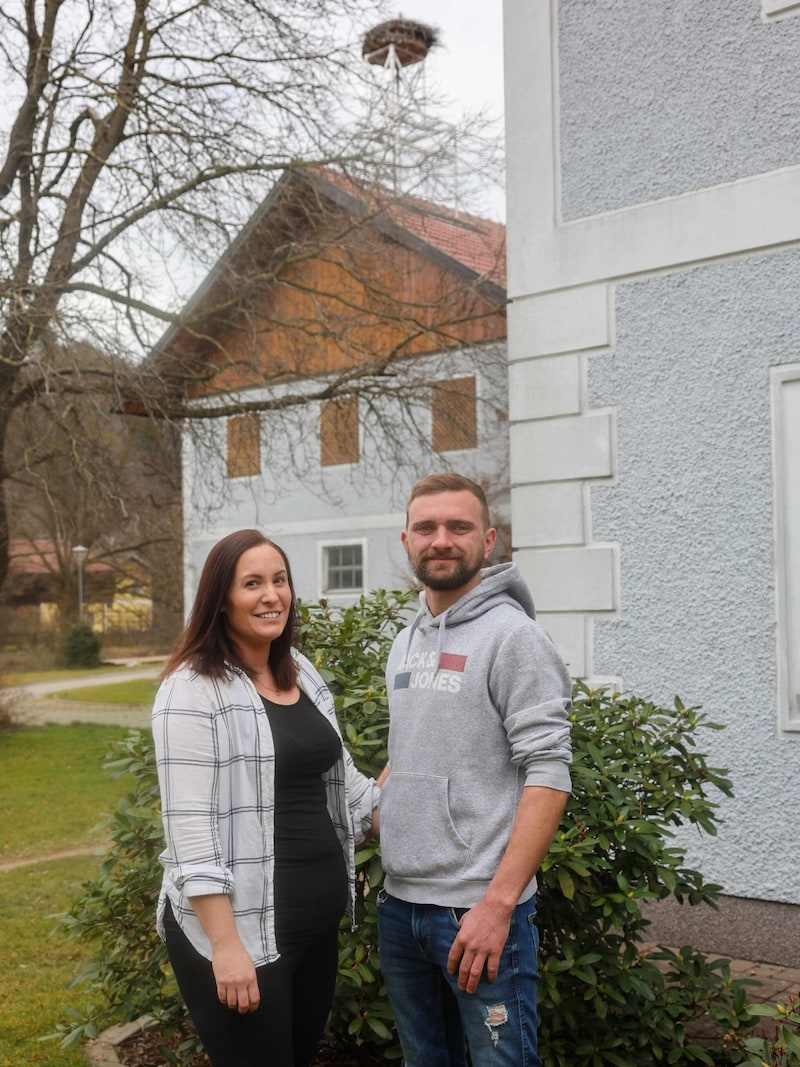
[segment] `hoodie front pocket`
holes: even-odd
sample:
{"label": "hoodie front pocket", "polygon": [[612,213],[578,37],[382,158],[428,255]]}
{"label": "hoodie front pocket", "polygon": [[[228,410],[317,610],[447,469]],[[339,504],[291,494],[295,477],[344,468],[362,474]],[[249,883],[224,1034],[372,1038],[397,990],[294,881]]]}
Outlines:
{"label": "hoodie front pocket", "polygon": [[470,846],[458,834],[450,813],[448,797],[448,779],[444,777],[407,773],[392,770],[381,794],[380,807],[382,865],[387,873],[398,878],[409,877],[445,878],[459,876],[469,860]]}

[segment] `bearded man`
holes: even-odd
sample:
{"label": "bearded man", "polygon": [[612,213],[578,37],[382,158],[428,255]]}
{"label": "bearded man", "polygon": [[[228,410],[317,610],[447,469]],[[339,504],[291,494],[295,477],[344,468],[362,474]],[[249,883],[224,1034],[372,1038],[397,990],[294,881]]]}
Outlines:
{"label": "bearded man", "polygon": [[535,621],[533,599],[515,563],[485,566],[496,540],[482,488],[470,479],[449,472],[423,479],[411,490],[402,539],[412,570],[423,587],[417,617],[395,640],[386,668],[390,712],[389,761],[381,777],[380,830],[385,882],[378,901],[381,964],[407,1067],[467,1067],[467,1046],[473,1067],[541,1067],[537,1046],[538,933],[535,924],[536,873],[556,831],[570,788],[569,675],[547,632]]}

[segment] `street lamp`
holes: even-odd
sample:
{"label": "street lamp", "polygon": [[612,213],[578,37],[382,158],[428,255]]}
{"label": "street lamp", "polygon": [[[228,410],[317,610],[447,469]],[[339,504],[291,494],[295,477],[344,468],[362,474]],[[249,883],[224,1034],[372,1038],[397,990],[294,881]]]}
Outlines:
{"label": "street lamp", "polygon": [[79,620],[81,624],[84,620],[83,589],[83,568],[84,562],[88,554],[88,548],[82,545],[73,546],[73,554],[77,562],[78,582]]}

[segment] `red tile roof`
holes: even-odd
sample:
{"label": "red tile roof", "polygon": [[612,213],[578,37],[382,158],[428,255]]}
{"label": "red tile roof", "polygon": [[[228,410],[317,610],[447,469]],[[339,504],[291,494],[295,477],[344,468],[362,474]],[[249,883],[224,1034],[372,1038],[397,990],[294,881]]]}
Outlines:
{"label": "red tile roof", "polygon": [[420,201],[413,207],[406,207],[406,199],[395,203],[389,210],[389,214],[397,223],[455,259],[505,288],[506,284],[505,225],[465,213],[452,211]]}
{"label": "red tile roof", "polygon": [[326,168],[319,168],[314,171],[365,206],[368,210],[382,213],[395,225],[419,238],[427,244],[502,287],[506,287],[506,272],[505,225],[468,213],[455,210],[419,197],[393,192],[385,187],[373,186],[368,189],[339,172]]}
{"label": "red tile roof", "polygon": [[[12,574],[47,574],[59,570],[59,552],[51,540],[37,539],[31,542],[23,539],[12,539],[9,545],[9,569]],[[85,572],[104,572],[112,569],[109,564],[98,561],[87,562],[84,567]],[[58,546],[61,550],[64,546]]]}

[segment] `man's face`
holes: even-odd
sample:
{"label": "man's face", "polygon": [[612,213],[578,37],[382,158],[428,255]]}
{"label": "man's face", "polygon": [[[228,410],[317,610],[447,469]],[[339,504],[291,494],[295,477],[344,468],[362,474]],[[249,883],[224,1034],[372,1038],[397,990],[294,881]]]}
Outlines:
{"label": "man's face", "polygon": [[480,501],[468,489],[419,496],[412,501],[409,508],[407,529],[402,533],[402,541],[416,577],[426,588],[441,592],[458,591],[459,596],[480,582],[480,570],[495,544],[496,532],[492,527],[486,530]]}

